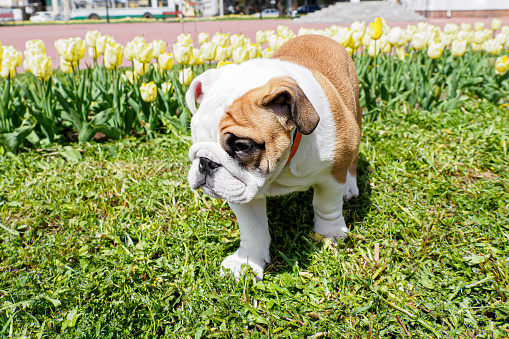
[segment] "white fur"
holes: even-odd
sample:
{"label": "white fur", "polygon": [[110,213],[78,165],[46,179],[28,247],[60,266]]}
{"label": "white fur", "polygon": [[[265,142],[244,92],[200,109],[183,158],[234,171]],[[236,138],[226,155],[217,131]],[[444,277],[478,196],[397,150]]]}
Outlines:
{"label": "white fur", "polygon": [[[200,187],[210,196],[224,199],[228,201],[238,220],[241,236],[240,248],[233,254],[224,259],[221,271],[231,270],[238,278],[242,271],[242,265],[248,263],[256,273],[258,278],[262,279],[265,265],[270,262],[269,246],[270,242],[266,212],[266,196],[285,194],[291,192],[305,190],[312,186],[315,190],[313,204],[315,211],[315,231],[335,241],[342,241],[346,236],[347,230],[342,213],[344,185],[336,182],[330,173],[335,146],[335,125],[327,97],[320,85],[309,70],[296,64],[275,59],[253,59],[238,65],[227,65],[220,68],[207,71],[193,80],[186,95],[187,104],[193,114],[191,125],[193,144],[189,152],[192,165],[189,174],[189,181],[192,188]],[[303,136],[297,152],[289,165],[285,167],[286,159],[281,159],[279,166],[267,176],[260,173],[250,173],[238,165],[220,146],[219,123],[226,109],[238,98],[250,90],[265,85],[271,78],[289,77],[295,80],[315,109],[321,119],[312,134]],[[199,171],[199,157],[205,157],[222,165],[214,171],[214,176],[205,178]],[[199,109],[195,108],[195,93],[200,84],[203,92]],[[351,181],[346,185],[351,190]]]}

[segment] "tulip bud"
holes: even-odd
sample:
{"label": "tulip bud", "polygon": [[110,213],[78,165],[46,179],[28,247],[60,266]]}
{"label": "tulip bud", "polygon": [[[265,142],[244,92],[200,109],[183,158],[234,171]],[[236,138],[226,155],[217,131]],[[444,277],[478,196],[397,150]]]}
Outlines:
{"label": "tulip bud", "polygon": [[467,41],[454,40],[451,45],[451,49],[452,55],[458,57],[463,56],[466,50],[467,46]]}
{"label": "tulip bud", "polygon": [[142,45],[139,46],[142,47],[138,49],[136,54],[136,58],[142,63],[144,63],[148,64],[152,60],[153,56],[154,49],[152,44],[148,44],[146,43]]}
{"label": "tulip bud", "polygon": [[267,42],[267,33],[266,31],[258,30],[256,33],[256,42],[261,45],[266,42]]}
{"label": "tulip bud", "polygon": [[216,55],[217,45],[216,45],[212,42],[207,42],[201,45],[201,47],[202,55],[204,60],[210,61],[215,59]]}
{"label": "tulip bud", "polygon": [[264,49],[262,50],[261,51],[261,57],[264,58],[271,58],[273,55],[274,53],[275,52],[269,49]]}
{"label": "tulip bud", "polygon": [[471,24],[469,23],[462,23],[460,26],[460,30],[462,31],[469,32],[471,31]]}
{"label": "tulip bud", "polygon": [[104,60],[105,66],[107,69],[114,70],[118,68],[122,62],[122,58],[123,46],[117,43],[116,45],[112,46],[113,45],[108,45],[104,54]]}
{"label": "tulip bud", "polygon": [[424,32],[419,32],[421,33],[416,33],[412,38],[411,43],[411,47],[417,50],[422,50],[426,47],[428,39],[428,33]]}
{"label": "tulip bud", "polygon": [[506,73],[509,69],[509,56],[505,55],[501,57],[498,57],[495,62],[495,70],[497,75],[502,75]]}
{"label": "tulip bud", "polygon": [[444,45],[440,42],[441,43],[436,43],[432,42],[429,46],[427,52],[428,57],[429,57],[432,59],[438,59],[442,54],[444,47]]}
{"label": "tulip bud", "polygon": [[483,22],[475,22],[474,27],[474,31],[482,31],[484,29],[485,25]]}
{"label": "tulip bud", "polygon": [[171,82],[161,83],[161,89],[164,94],[172,93],[173,91],[172,84]]}
{"label": "tulip bud", "polygon": [[193,44],[193,40],[192,39],[191,34],[187,34],[187,35],[182,33],[178,36],[177,37],[177,43],[183,46],[189,46]]}
{"label": "tulip bud", "polygon": [[212,39],[212,43],[213,41],[216,45],[224,47],[227,47],[229,42],[229,34],[226,34],[216,33]]}
{"label": "tulip bud", "polygon": [[192,60],[192,56],[193,50],[192,45],[184,46],[177,42],[177,43],[174,44],[173,52],[175,59],[178,64],[186,65],[187,64]]}
{"label": "tulip bud", "polygon": [[251,59],[258,57],[259,51],[259,45],[251,43],[249,43],[246,45],[246,49],[248,53],[248,58]]}
{"label": "tulip bud", "polygon": [[127,83],[128,82],[132,84],[134,83],[134,76],[133,72],[129,71],[126,71],[125,74],[122,74],[121,77],[122,80]]}
{"label": "tulip bud", "polygon": [[215,53],[215,60],[219,62],[224,62],[227,58],[228,60],[228,48],[223,47],[221,46],[217,46]]}
{"label": "tulip bud", "polygon": [[171,70],[174,64],[174,59],[172,54],[168,53],[164,53],[159,56],[158,61],[159,66],[162,71],[169,70]]}
{"label": "tulip bud", "polygon": [[134,66],[135,74],[138,75],[142,75],[146,74],[150,67],[150,64],[148,63],[143,63],[139,61],[136,59],[134,59],[133,62],[134,62]]}
{"label": "tulip bud", "polygon": [[198,35],[198,40],[200,45],[202,45],[210,41],[209,34],[210,33],[206,33],[200,32]]}
{"label": "tulip bud", "polygon": [[153,51],[153,57],[154,59],[158,59],[159,55],[163,54],[165,52],[166,44],[165,42],[160,39],[156,40],[155,39],[152,43]]}
{"label": "tulip bud", "polygon": [[59,66],[61,71],[68,74],[72,74],[73,70],[73,64],[69,62],[68,62],[62,57],[60,57],[60,62]]}
{"label": "tulip bud", "polygon": [[230,36],[230,46],[232,46],[234,50],[238,48],[243,48],[244,46],[244,35],[243,35],[233,34],[235,35]]}
{"label": "tulip bud", "polygon": [[493,20],[492,18],[491,25],[491,29],[494,31],[498,30],[499,29],[500,29],[502,21],[500,19],[494,18]]}
{"label": "tulip bud", "polygon": [[382,34],[382,30],[383,26],[382,25],[381,18],[379,17],[377,17],[374,22],[373,22],[369,24],[367,32],[370,37],[374,40],[378,40],[381,36]]}
{"label": "tulip bud", "polygon": [[249,54],[247,50],[243,48],[238,48],[233,51],[233,62],[237,64],[239,64],[249,59]]}
{"label": "tulip bud", "polygon": [[396,52],[398,59],[403,61],[405,58],[406,53],[404,49],[402,48],[398,48],[397,47]]}
{"label": "tulip bud", "polygon": [[190,61],[189,60],[189,65],[203,65],[204,63],[203,55],[202,54],[201,50],[197,48],[193,48],[192,57]]}
{"label": "tulip bud", "polygon": [[8,58],[4,58],[6,59],[2,60],[1,67],[0,76],[4,78],[13,78],[15,75],[15,68],[12,63],[12,61]]}
{"label": "tulip bud", "polygon": [[142,99],[146,102],[152,102],[156,100],[157,96],[157,86],[153,83],[155,82],[150,82],[148,83],[142,83],[141,88],[140,86],[140,91]]}
{"label": "tulip bud", "polygon": [[446,34],[456,34],[459,30],[459,26],[453,23],[446,23],[444,27],[443,32]]}
{"label": "tulip bud", "polygon": [[36,39],[34,40],[29,40],[25,42],[25,49],[28,50],[32,50],[39,51],[43,53],[46,53],[45,49],[45,45],[43,41],[40,39]]}
{"label": "tulip bud", "polygon": [[194,77],[192,70],[189,68],[185,68],[179,72],[179,81],[182,85],[186,86],[189,86],[191,83]]}
{"label": "tulip bud", "polygon": [[97,36],[96,43],[97,52],[99,55],[103,55],[106,49],[106,45],[111,43],[115,41],[114,40],[111,36],[107,35],[102,35],[98,37]]}
{"label": "tulip bud", "polygon": [[397,46],[403,34],[402,29],[399,27],[395,27],[391,29],[387,36],[388,41],[391,45],[396,46]]}
{"label": "tulip bud", "polygon": [[89,47],[96,48],[96,44],[97,40],[101,35],[101,34],[99,31],[95,30],[91,31],[87,31],[85,37],[86,45]]}
{"label": "tulip bud", "polygon": [[352,31],[355,31],[360,33],[363,35],[364,35],[366,28],[364,20],[363,22],[356,21],[350,25]]}
{"label": "tulip bud", "polygon": [[137,47],[136,43],[132,42],[127,42],[125,47],[124,50],[124,55],[127,60],[132,61],[135,57],[136,59]]}
{"label": "tulip bud", "polygon": [[501,53],[503,46],[503,45],[496,42],[495,39],[490,39],[484,43],[483,46],[484,50],[488,53],[494,55],[498,55]]}

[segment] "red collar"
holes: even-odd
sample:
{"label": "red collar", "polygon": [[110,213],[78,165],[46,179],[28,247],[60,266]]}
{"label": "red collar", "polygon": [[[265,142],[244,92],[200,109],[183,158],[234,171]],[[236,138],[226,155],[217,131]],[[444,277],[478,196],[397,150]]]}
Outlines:
{"label": "red collar", "polygon": [[285,165],[285,166],[289,166],[288,165],[294,156],[297,151],[298,148],[301,141],[302,135],[303,134],[298,131],[296,131],[291,150],[289,157]]}

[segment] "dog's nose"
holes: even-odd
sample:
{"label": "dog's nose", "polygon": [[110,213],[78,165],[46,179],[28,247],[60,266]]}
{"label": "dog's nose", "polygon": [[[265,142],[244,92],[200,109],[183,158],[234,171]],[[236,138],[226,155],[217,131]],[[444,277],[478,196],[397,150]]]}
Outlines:
{"label": "dog's nose", "polygon": [[209,174],[215,169],[220,166],[219,164],[207,158],[202,157],[200,158],[199,167],[199,171],[203,174]]}

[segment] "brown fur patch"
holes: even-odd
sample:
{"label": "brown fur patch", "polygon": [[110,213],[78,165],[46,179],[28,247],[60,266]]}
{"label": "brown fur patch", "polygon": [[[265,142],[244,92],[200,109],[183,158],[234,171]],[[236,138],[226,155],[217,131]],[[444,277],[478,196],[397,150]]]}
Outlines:
{"label": "brown fur patch", "polygon": [[324,90],[330,104],[335,123],[336,133],[335,141],[336,145],[331,173],[338,182],[342,183],[346,182],[346,172],[350,167],[351,175],[355,175],[356,166],[361,133],[361,126],[362,114],[358,100],[359,94],[359,87],[357,75],[353,61],[344,47],[330,38],[316,35],[306,35],[291,40],[278,49],[272,58],[274,58],[295,63],[305,67],[311,71]]}

